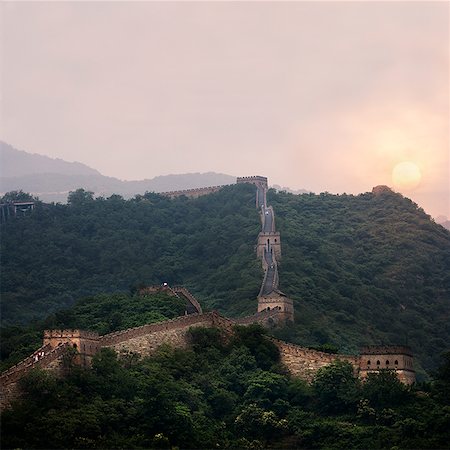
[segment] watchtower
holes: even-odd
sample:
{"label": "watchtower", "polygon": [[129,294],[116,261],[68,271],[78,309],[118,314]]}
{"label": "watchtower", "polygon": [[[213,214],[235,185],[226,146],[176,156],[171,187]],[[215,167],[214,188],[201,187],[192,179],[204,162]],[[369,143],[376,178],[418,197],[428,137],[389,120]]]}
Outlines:
{"label": "watchtower", "polygon": [[383,369],[389,369],[395,371],[400,381],[406,384],[413,384],[415,381],[415,371],[413,365],[413,355],[411,349],[406,346],[366,346],[361,349],[360,356],[359,370],[360,376],[363,380],[370,373],[377,372]]}
{"label": "watchtower", "polygon": [[238,177],[236,181],[237,184],[243,183],[247,183],[256,185],[257,189],[256,196],[256,207],[259,208],[262,206],[266,205],[266,192],[268,188],[268,181],[267,177],[257,176],[251,176],[247,177]]}
{"label": "watchtower", "polygon": [[73,330],[69,329],[65,329],[61,330],[45,330],[44,333],[43,345],[49,344],[52,348],[56,348],[59,344],[69,343],[71,347],[77,350],[78,354],[76,361],[79,364],[85,366],[90,365],[91,360],[93,355],[97,353],[100,347],[99,342],[99,337],[98,333],[76,329]]}
{"label": "watchtower", "polygon": [[258,236],[257,247],[257,258],[263,258],[265,249],[267,251],[272,251],[275,257],[276,261],[281,261],[281,247],[280,232],[270,232],[266,233],[261,231]]}
{"label": "watchtower", "polygon": [[243,183],[247,183],[254,184],[258,187],[261,187],[265,189],[268,189],[268,181],[267,177],[259,176],[250,176],[246,177],[238,177],[236,181],[237,184]]}
{"label": "watchtower", "polygon": [[277,315],[277,322],[285,322],[294,321],[294,312],[293,301],[284,294],[277,290],[275,290],[268,294],[258,297],[258,313],[260,312],[274,310],[279,311],[279,315]]}

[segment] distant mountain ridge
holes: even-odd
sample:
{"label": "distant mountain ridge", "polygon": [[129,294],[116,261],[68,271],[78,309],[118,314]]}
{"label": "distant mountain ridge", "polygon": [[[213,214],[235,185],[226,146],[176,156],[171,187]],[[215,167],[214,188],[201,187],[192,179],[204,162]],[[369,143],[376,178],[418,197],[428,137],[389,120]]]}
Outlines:
{"label": "distant mountain ridge", "polygon": [[129,198],[147,191],[160,192],[198,188],[217,185],[233,184],[237,180],[234,176],[212,172],[169,175],[134,181],[125,181],[112,177],[104,176],[98,171],[78,162],[69,162],[37,154],[32,154],[19,150],[4,142],[0,141],[0,163],[1,167],[0,180],[0,191],[3,193],[16,190],[22,190],[38,197],[44,202],[66,202],[68,193],[79,188],[95,192],[96,196],[109,196],[115,193]]}
{"label": "distant mountain ridge", "polygon": [[38,154],[34,154],[19,150],[4,142],[0,141],[0,152],[1,178],[8,178],[23,177],[38,174],[56,173],[66,175],[92,175],[102,175],[96,170],[91,168],[84,164],[77,162],[68,162],[58,158],[52,158]]}

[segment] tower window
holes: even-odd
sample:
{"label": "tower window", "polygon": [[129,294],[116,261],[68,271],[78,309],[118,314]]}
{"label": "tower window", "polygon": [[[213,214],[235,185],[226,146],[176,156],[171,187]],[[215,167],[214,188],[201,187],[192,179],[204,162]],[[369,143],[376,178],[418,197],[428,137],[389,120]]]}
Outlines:
{"label": "tower window", "polygon": [[380,365],[380,361],[378,359],[376,364],[377,364],[378,367]]}
{"label": "tower window", "polygon": [[398,365],[398,360],[395,360],[394,363],[396,365]]}

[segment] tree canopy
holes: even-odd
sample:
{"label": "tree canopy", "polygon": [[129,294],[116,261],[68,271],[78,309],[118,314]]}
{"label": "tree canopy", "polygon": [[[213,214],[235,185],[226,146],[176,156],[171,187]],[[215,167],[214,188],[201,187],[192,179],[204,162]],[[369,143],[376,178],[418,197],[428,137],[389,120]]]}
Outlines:
{"label": "tree canopy", "polygon": [[[205,310],[214,309],[233,317],[254,313],[263,273],[255,252],[255,242],[261,227],[255,203],[255,187],[241,184],[225,187],[219,192],[195,199],[183,197],[171,199],[150,192],[127,201],[116,194],[108,198],[93,198],[92,193],[81,190],[71,193],[69,205],[38,203],[33,213],[2,224],[1,258],[2,270],[2,320],[4,325],[18,326],[71,306],[79,299],[103,293],[130,293],[140,284],[184,284],[199,299]],[[345,195],[315,194],[295,195],[269,190],[268,203],[274,206],[277,229],[281,232],[282,258],[279,268],[281,289],[293,299],[296,313],[295,323],[276,332],[279,337],[302,345],[346,353],[357,353],[362,344],[409,344],[416,357],[419,377],[426,377],[425,371],[436,369],[440,354],[447,349],[450,338],[450,233],[436,223],[411,201],[389,191],[378,194]]]}
{"label": "tree canopy", "polygon": [[[91,369],[71,367],[65,377],[58,379],[50,372],[34,370],[20,382],[25,395],[2,415],[2,449],[72,449],[217,448],[243,449],[278,448],[382,449],[387,448],[449,448],[448,429],[450,418],[450,402],[436,383],[427,385],[425,391],[395,384],[390,372],[372,376],[366,383],[360,383],[346,364],[337,363],[321,369],[311,387],[301,380],[287,375],[263,330],[255,325],[246,329],[238,328],[234,339],[226,339],[218,329],[196,328],[191,330],[192,349],[176,350],[164,345],[153,357],[132,360],[125,354],[118,355],[112,349],[103,349],[94,357]],[[447,383],[447,367],[439,372]],[[381,398],[376,394],[377,389],[384,393]]]}

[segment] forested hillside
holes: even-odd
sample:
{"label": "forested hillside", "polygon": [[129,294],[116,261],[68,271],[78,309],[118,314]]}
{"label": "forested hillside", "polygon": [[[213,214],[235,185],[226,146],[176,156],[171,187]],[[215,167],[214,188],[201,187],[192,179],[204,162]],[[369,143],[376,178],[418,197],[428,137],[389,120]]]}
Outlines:
{"label": "forested hillside", "polygon": [[371,375],[364,384],[355,377],[350,364],[340,362],[321,368],[311,386],[288,375],[281,364],[277,348],[257,325],[236,328],[234,336],[227,341],[218,329],[195,328],[190,331],[191,349],[172,349],[162,346],[155,356],[139,360],[132,354],[116,354],[110,349],[103,349],[94,357],[91,369],[73,367],[66,358],[65,376],[61,379],[46,371],[33,371],[20,382],[24,395],[11,409],[2,413],[2,449],[162,449],[166,448],[197,449],[227,448],[232,449],[315,449],[319,448],[334,449],[440,449],[449,448],[448,431],[450,420],[449,392],[450,386],[450,354],[443,361],[434,384],[411,389],[400,383],[393,373],[387,371]]}
{"label": "forested hillside", "polygon": [[125,201],[119,196],[93,199],[91,194],[81,190],[71,194],[68,205],[50,205],[40,204],[32,215],[5,223],[2,232],[2,319],[7,323],[22,323],[34,317],[46,317],[49,312],[71,304],[77,298],[102,292],[130,291],[142,284],[182,284],[198,294],[201,301],[209,307],[236,314],[254,311],[263,271],[254,254],[254,243],[260,227],[255,205],[255,192],[251,185],[225,187],[221,192],[192,200],[182,197],[174,200],[152,193]]}
{"label": "forested hillside", "polygon": [[[72,194],[68,205],[40,205],[32,215],[5,223],[2,232],[2,318],[5,324],[23,323],[69,305],[78,298],[104,292],[131,291],[141,284],[185,284],[207,309],[216,309],[230,316],[249,314],[256,310],[256,299],[262,279],[262,271],[254,248],[260,225],[255,203],[255,191],[252,185],[236,185],[197,199],[179,198],[172,200],[151,193],[126,201],[118,196],[95,199],[88,192],[78,191]],[[307,346],[330,344],[345,352],[357,352],[360,344],[409,343],[417,357],[418,368],[433,369],[450,340],[450,233],[432,221],[409,200],[391,192],[355,196],[323,194],[294,195],[269,191],[268,202],[274,206],[277,228],[281,233],[283,255],[280,268],[280,288],[293,298],[296,310],[296,323],[277,332],[280,337]]]}
{"label": "forested hillside", "polygon": [[410,345],[425,367],[430,368],[439,355],[449,347],[450,335],[450,233],[435,223],[411,201],[388,189],[376,195],[368,193],[357,196],[347,195],[334,196],[329,194],[296,196],[285,193],[268,193],[268,202],[273,205],[277,215],[277,227],[281,232],[283,247],[283,259],[280,268],[281,289],[295,299],[296,313],[296,326],[281,331],[280,335],[295,342],[330,342],[338,345],[341,350],[353,352],[360,344],[400,343]]}

